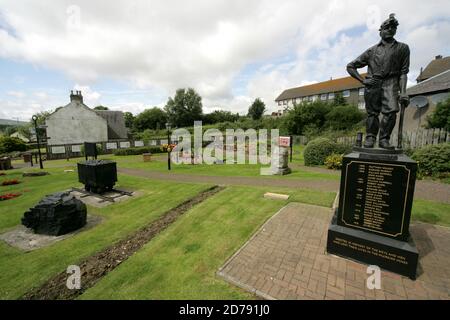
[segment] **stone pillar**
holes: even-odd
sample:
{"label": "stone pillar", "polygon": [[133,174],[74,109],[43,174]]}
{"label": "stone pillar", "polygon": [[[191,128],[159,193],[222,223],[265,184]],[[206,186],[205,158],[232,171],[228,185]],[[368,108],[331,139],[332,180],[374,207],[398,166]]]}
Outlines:
{"label": "stone pillar", "polygon": [[285,147],[275,147],[272,156],[271,169],[272,175],[285,175],[291,173],[291,169],[288,166],[288,164],[289,148]]}

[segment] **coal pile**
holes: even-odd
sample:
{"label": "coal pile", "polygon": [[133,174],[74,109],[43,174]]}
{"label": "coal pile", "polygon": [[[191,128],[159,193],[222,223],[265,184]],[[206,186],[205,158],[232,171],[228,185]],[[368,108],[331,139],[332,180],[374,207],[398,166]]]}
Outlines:
{"label": "coal pile", "polygon": [[36,206],[25,212],[22,220],[22,224],[27,227],[33,229],[35,233],[49,235],[57,236],[65,234],[81,228],[86,224],[87,212],[86,205],[68,192],[60,192],[45,196]]}

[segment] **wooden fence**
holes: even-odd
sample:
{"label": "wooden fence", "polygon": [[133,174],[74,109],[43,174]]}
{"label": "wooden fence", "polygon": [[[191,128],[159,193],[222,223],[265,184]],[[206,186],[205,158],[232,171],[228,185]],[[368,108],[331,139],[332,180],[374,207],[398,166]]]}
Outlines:
{"label": "wooden fence", "polygon": [[[426,145],[430,145],[448,142],[450,142],[450,132],[443,129],[422,129],[417,131],[405,132],[403,134],[403,139],[402,144],[404,148],[416,149]],[[351,137],[341,137],[336,140],[339,142],[348,145],[355,145],[356,141],[356,135]],[[391,137],[391,144],[397,147],[398,139],[398,133],[393,133]]]}

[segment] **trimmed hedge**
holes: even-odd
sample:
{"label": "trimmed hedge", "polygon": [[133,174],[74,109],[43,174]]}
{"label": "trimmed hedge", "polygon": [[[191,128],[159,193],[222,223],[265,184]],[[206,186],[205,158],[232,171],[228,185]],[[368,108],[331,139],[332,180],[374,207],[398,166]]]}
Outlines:
{"label": "trimmed hedge", "polygon": [[351,147],[341,144],[335,142],[327,138],[318,138],[309,142],[306,147],[304,151],[304,160],[306,166],[323,165],[327,157],[333,154],[345,154],[351,151]]}
{"label": "trimmed hedge", "polygon": [[444,144],[431,145],[425,146],[414,151],[412,158],[418,162],[419,174],[433,176],[439,176],[446,173],[450,173],[450,143],[442,143]]}
{"label": "trimmed hedge", "polygon": [[140,155],[146,153],[156,154],[157,153],[164,153],[159,146],[154,146],[150,147],[149,146],[145,147],[138,147],[122,149],[117,149],[114,151],[114,155],[120,156],[135,155]]}

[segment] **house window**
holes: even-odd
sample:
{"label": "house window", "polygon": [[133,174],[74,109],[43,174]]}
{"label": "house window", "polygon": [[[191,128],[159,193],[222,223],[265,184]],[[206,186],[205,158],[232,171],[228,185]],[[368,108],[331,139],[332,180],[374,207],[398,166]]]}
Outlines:
{"label": "house window", "polygon": [[350,90],[344,90],[342,93],[344,98],[350,97]]}
{"label": "house window", "polygon": [[283,100],[283,105],[287,105],[287,100]]}
{"label": "house window", "polygon": [[364,96],[364,88],[360,88],[359,91],[359,96]]}
{"label": "house window", "polygon": [[328,99],[331,100],[335,98],[335,96],[334,91],[333,93],[329,93],[328,95]]}
{"label": "house window", "polygon": [[305,102],[308,100],[308,96],[307,98],[306,96],[302,98],[302,101]]}
{"label": "house window", "polygon": [[314,95],[312,98],[312,101],[316,101],[318,99],[318,95]]}
{"label": "house window", "polygon": [[365,102],[363,101],[358,103],[358,108],[362,110],[366,109],[365,108]]}
{"label": "house window", "polygon": [[278,101],[278,105],[281,106],[282,104],[282,102],[280,101]]}
{"label": "house window", "polygon": [[296,99],[294,97],[292,100],[292,104],[295,104],[296,103]]}
{"label": "house window", "polygon": [[323,94],[320,96],[321,100],[327,100],[327,94]]}
{"label": "house window", "polygon": [[308,96],[308,101],[312,101],[313,100],[313,96]]}

